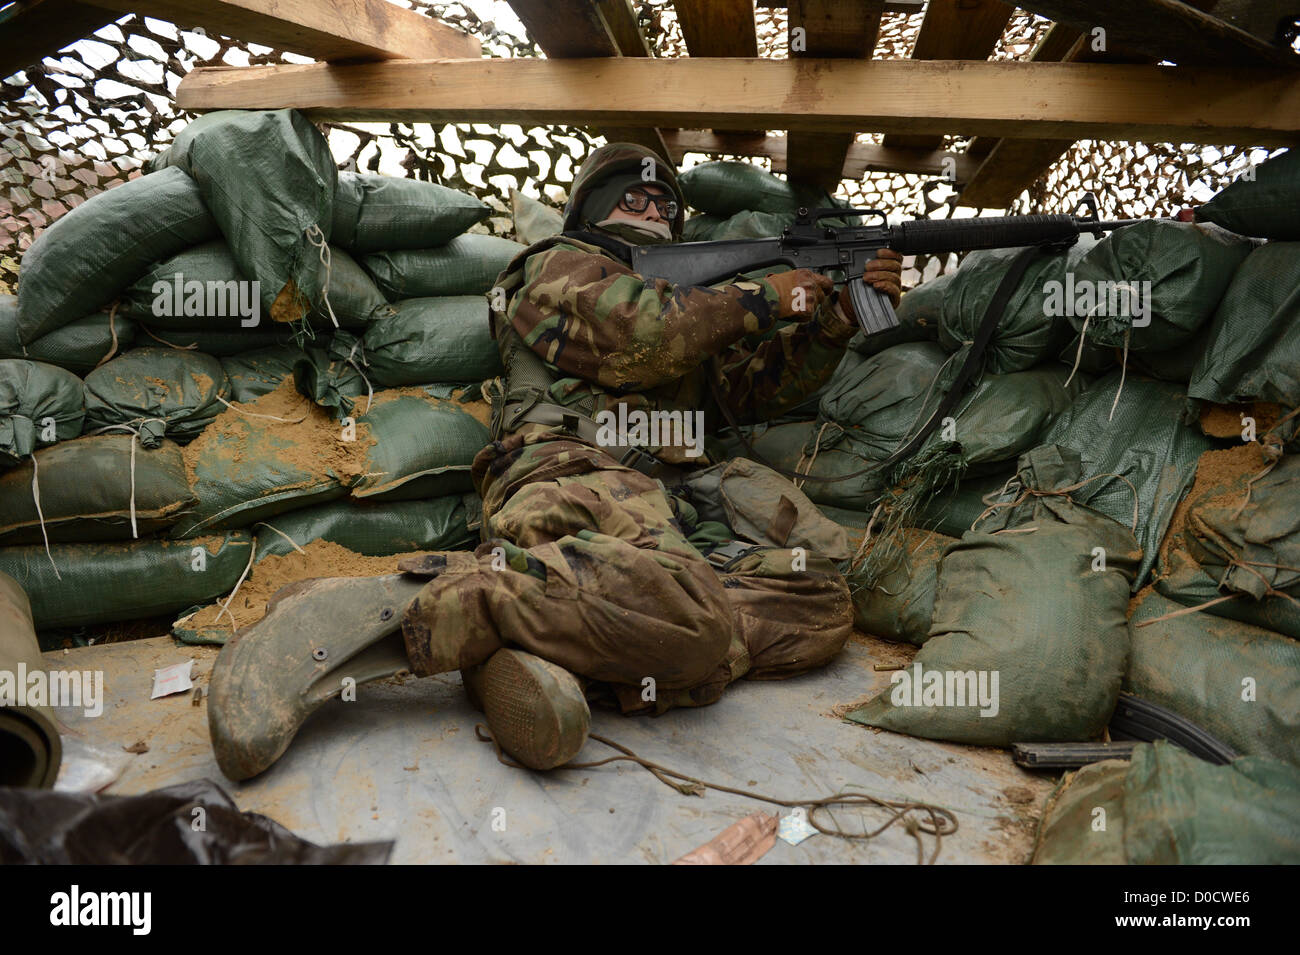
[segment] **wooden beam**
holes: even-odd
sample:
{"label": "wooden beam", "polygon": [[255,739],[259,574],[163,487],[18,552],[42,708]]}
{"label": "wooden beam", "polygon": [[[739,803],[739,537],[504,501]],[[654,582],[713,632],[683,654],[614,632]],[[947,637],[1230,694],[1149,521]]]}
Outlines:
{"label": "wooden beam", "polygon": [[0,78],[5,78],[56,53],[71,44],[90,35],[96,30],[112,22],[117,15],[98,7],[72,0],[24,0],[0,12],[0,36],[5,40],[0,46]]}
{"label": "wooden beam", "polygon": [[[930,0],[911,55],[914,60],[986,60],[995,49],[1015,8],[997,0]],[[943,136],[885,136],[884,145],[909,148],[934,150],[943,147]]]}
{"label": "wooden beam", "polygon": [[1145,54],[1157,60],[1167,60],[1183,65],[1215,65],[1300,67],[1300,56],[1264,41],[1237,27],[1178,0],[1016,0],[1022,8],[1076,28],[1086,35],[1099,26],[1105,28],[1107,45]]}
{"label": "wooden beam", "polygon": [[[881,171],[942,177],[954,163],[956,182],[965,182],[976,170],[980,164],[962,154],[950,154],[940,150],[929,151],[886,147],[880,145],[853,143],[848,150],[840,178],[859,179],[868,172]],[[677,130],[663,132],[674,163],[680,163],[687,151],[716,155],[762,156],[771,159],[773,171],[786,172],[789,137],[765,135],[755,137],[736,133],[722,133],[705,130]]]}
{"label": "wooden beam", "polygon": [[597,0],[600,13],[613,37],[620,54],[626,56],[649,57],[651,52],[638,24],[637,17],[630,0]]}
{"label": "wooden beam", "polygon": [[[789,26],[792,38],[796,29],[804,30],[802,52],[790,46],[791,56],[803,57],[871,58],[877,41],[884,0],[789,0]],[[787,171],[791,181],[818,186],[833,192],[844,173],[847,154],[856,139],[852,133],[818,133],[793,130],[788,132],[791,141],[787,161]]]}
{"label": "wooden beam", "polygon": [[1284,69],[1176,68],[1106,64],[823,59],[620,59],[546,60],[527,58],[265,66],[193,69],[179,84],[176,100],[182,110],[297,107],[318,118],[340,121],[372,121],[625,124],[723,129],[751,127],[757,113],[779,128],[827,132],[872,129],[908,133],[1091,138],[1279,146],[1300,143],[1300,73]]}
{"label": "wooden beam", "polygon": [[[540,46],[547,57],[557,60],[596,58],[613,58],[624,56],[622,45],[636,49],[627,33],[626,16],[616,8],[622,5],[631,14],[626,0],[597,4],[596,0],[510,0],[510,5],[523,24],[529,36]],[[667,159],[669,154],[659,130],[652,126],[622,124],[615,122],[599,124],[599,131],[610,142],[634,142]],[[616,32],[601,11],[607,9],[620,25]],[[630,26],[636,27],[634,16]],[[622,38],[621,45],[616,33]]]}
{"label": "wooden beam", "polygon": [[672,0],[689,54],[694,57],[758,57],[756,25],[752,0]]}
{"label": "wooden beam", "polygon": [[[883,13],[887,15],[915,15],[923,12],[926,0],[884,0],[883,7]],[[756,0],[756,7],[767,9],[786,9],[789,5],[789,0]]]}

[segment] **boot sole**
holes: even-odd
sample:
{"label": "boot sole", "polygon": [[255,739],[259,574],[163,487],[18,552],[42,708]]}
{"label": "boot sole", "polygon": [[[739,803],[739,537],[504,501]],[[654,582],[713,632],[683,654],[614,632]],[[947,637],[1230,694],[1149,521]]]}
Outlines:
{"label": "boot sole", "polygon": [[487,662],[482,673],[482,699],[489,729],[503,750],[523,765],[536,770],[550,770],[571,761],[585,745],[590,725],[590,711],[577,679],[569,672],[537,656],[520,651],[503,649],[496,652]]}

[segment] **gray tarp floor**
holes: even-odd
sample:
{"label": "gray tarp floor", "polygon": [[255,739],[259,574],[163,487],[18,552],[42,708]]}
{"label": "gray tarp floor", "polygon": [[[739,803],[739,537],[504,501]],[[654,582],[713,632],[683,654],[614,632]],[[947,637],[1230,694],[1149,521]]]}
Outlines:
{"label": "gray tarp floor", "polygon": [[[47,653],[50,666],[104,671],[103,715],[89,719],[78,710],[59,709],[71,753],[95,747],[127,765],[108,793],[127,795],[204,777],[218,781],[244,809],[264,813],[313,843],[395,840],[394,863],[669,863],[755,810],[787,811],[717,791],[701,797],[679,795],[632,763],[540,774],[500,765],[490,744],[476,740],[473,727],[482,717],[466,701],[457,675],[360,686],[356,702],[332,701],[310,718],[281,760],[262,776],[240,785],[223,778],[215,763],[208,738],[206,700],[195,707],[191,692],[150,701],[153,669],[193,658],[195,685],[206,685],[218,649],[181,646],[164,637]],[[902,663],[911,650],[856,635],[839,659],[821,671],[779,682],[739,682],[713,707],[672,711],[659,718],[627,718],[605,709],[593,712],[593,729],[644,756],[699,778],[786,798],[812,798],[853,786],[880,797],[929,801],[955,811],[961,828],[943,843],[939,863],[1022,863],[1029,860],[1036,823],[1054,778],[1020,771],[1005,751],[918,740],[849,723],[835,715],[887,686],[889,673],[873,671],[872,663]],[[793,847],[779,840],[760,863],[915,863],[916,841],[897,826],[873,841],[851,841],[818,834]],[[837,809],[834,818],[845,828],[883,820],[879,814]],[[615,753],[591,740],[578,759],[595,760]],[[148,750],[129,756],[122,749],[143,742]]]}

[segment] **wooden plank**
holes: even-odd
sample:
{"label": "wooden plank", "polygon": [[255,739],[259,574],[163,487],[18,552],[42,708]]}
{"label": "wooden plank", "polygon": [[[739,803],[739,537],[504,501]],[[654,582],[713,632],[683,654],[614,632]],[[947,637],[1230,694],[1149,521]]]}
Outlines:
{"label": "wooden plank", "polygon": [[761,113],[777,128],[847,132],[865,128],[907,133],[1141,140],[1270,146],[1300,143],[1300,72],[1274,69],[1186,68],[1109,64],[822,59],[619,58],[581,60],[497,59],[289,65],[195,69],[181,81],[176,102],[181,109],[297,107],[318,118],[345,121],[584,123],[744,129]]}
{"label": "wooden plank", "polygon": [[[916,60],[986,60],[995,49],[1015,8],[997,0],[929,0],[911,57]],[[940,149],[943,144],[943,137],[886,136],[883,145],[919,149]]]}
{"label": "wooden plank", "polygon": [[[626,18],[617,8],[622,5],[631,14],[626,0],[598,4],[593,0],[510,0],[510,5],[524,25],[527,32],[550,59],[612,58],[624,55],[622,45],[635,49],[627,32]],[[669,154],[659,130],[654,126],[615,124],[599,124],[598,132],[610,142],[634,142],[667,159]],[[602,10],[606,10],[621,24],[617,32],[610,27]],[[634,15],[630,26],[636,28]],[[623,40],[616,39],[616,32]]]}
{"label": "wooden plank", "polygon": [[27,0],[0,11],[0,34],[6,41],[0,45],[0,78],[5,78],[20,70],[37,63],[113,21],[117,15],[98,7],[72,0]]}
{"label": "wooden plank", "polygon": [[475,57],[482,53],[478,39],[387,0],[95,0],[96,5],[124,13],[132,12],[166,20],[184,28],[200,26],[207,31],[324,60],[409,58],[416,59]]}
{"label": "wooden plank", "polygon": [[[923,12],[926,0],[886,0],[883,4],[883,13],[887,15],[917,15]],[[756,7],[767,9],[786,9],[789,5],[789,0],[756,0]]]}
{"label": "wooden plank", "polygon": [[630,0],[597,0],[600,13],[613,37],[619,53],[624,56],[650,57],[651,52],[638,24],[637,17]]}
{"label": "wooden plank", "polygon": [[[956,182],[965,182],[976,170],[980,164],[964,155],[953,155],[940,150],[928,151],[885,147],[880,145],[855,143],[848,150],[841,178],[858,179],[868,172],[879,171],[938,176],[945,174],[948,162],[955,163]],[[756,137],[733,133],[702,130],[670,130],[663,133],[674,163],[680,163],[685,153],[694,152],[716,155],[762,156],[771,159],[773,171],[785,172],[789,137],[766,135]]]}
{"label": "wooden plank", "polygon": [[[804,30],[802,51],[791,44],[790,56],[802,57],[871,58],[877,41],[884,0],[789,0],[789,26],[792,38],[796,29]],[[793,130],[788,132],[790,143],[787,165],[788,176],[792,181],[818,186],[834,192],[844,172],[847,154],[855,141],[853,133],[818,133]]]}
{"label": "wooden plank", "polygon": [[756,25],[752,0],[672,0],[689,54],[694,57],[758,57]]}
{"label": "wooden plank", "polygon": [[1107,45],[1144,54],[1158,60],[1167,60],[1183,65],[1218,65],[1299,67],[1300,56],[1264,41],[1237,27],[1178,0],[1017,0],[1022,8],[1071,26],[1087,34],[1097,25],[1106,28]]}

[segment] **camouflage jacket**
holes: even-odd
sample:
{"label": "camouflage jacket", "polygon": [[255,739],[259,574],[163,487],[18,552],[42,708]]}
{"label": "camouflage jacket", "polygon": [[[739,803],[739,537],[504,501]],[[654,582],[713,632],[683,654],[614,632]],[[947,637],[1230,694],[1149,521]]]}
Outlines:
{"label": "camouflage jacket", "polygon": [[[753,422],[778,417],[828,381],[856,327],[828,302],[812,319],[777,327],[777,292],[762,278],[707,287],[676,287],[661,279],[646,280],[601,247],[566,238],[541,251],[519,256],[502,276],[521,268],[520,283],[506,302],[505,317],[523,340],[557,376],[550,397],[557,404],[574,405],[590,395],[594,414],[626,404],[627,410],[706,411],[706,428],[718,427],[707,377],[716,356],[720,390],[738,422]],[[682,463],[680,448],[653,448],[663,461]]]}

